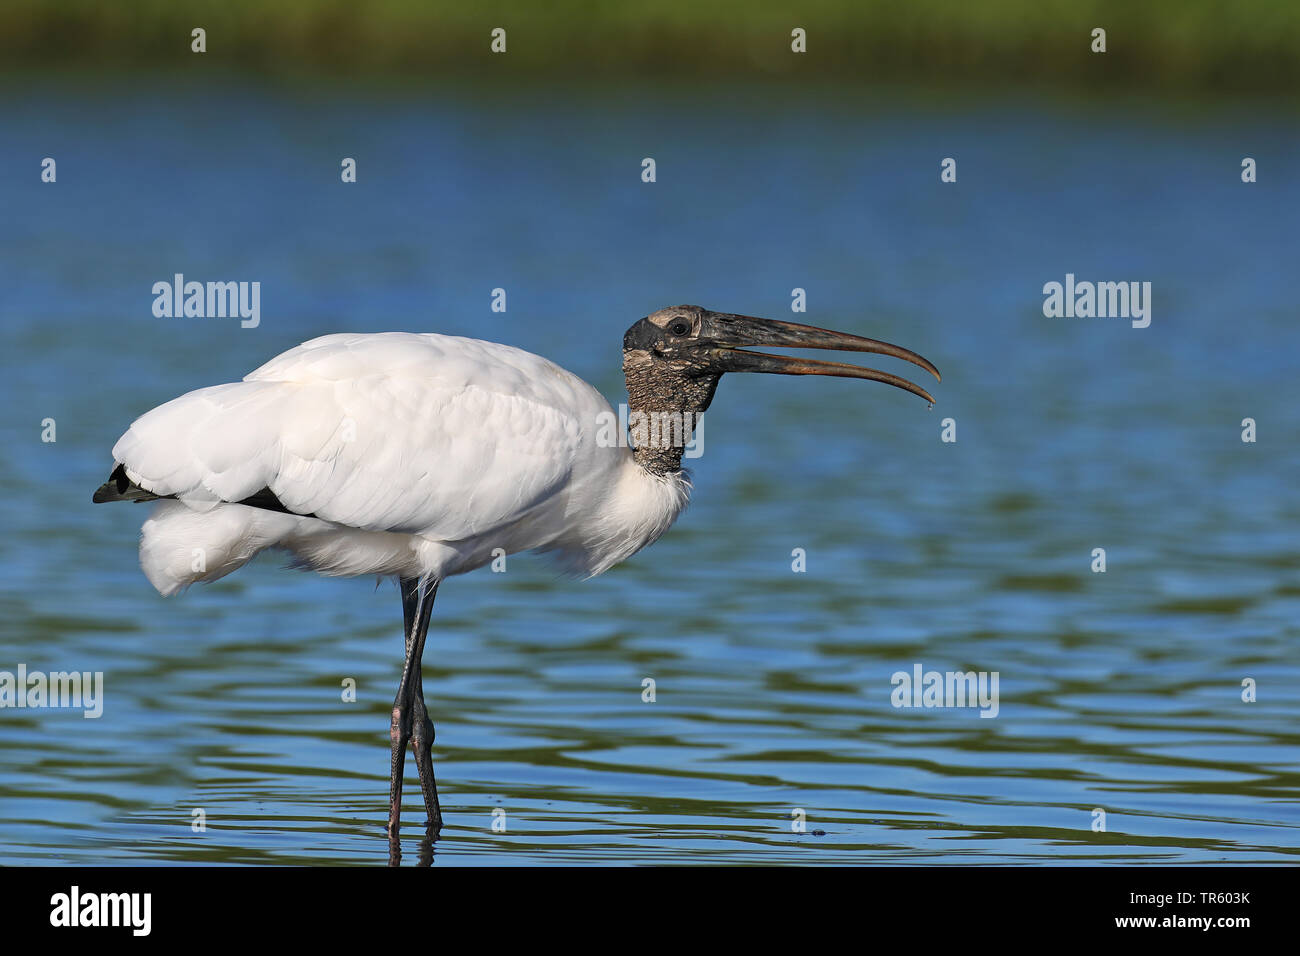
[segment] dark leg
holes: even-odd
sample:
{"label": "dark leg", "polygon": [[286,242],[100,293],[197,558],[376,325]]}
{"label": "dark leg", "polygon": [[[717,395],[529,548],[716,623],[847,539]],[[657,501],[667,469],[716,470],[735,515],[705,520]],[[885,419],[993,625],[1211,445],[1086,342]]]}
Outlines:
{"label": "dark leg", "polygon": [[415,682],[415,691],[412,697],[412,734],[411,745],[421,784],[422,793],[426,809],[426,827],[435,832],[442,826],[441,815],[431,757],[431,750],[435,737],[434,724],[428,715],[423,695],[421,666],[417,663]]}
{"label": "dark leg", "polygon": [[422,790],[429,815],[428,825],[432,828],[440,827],[441,821],[431,763],[433,728],[423,701],[421,678],[421,661],[429,620],[438,582],[425,578],[400,580],[405,624],[405,660],[401,679],[394,702],[390,727],[391,747],[389,833],[395,838],[399,824],[406,743],[411,742],[420,774]]}

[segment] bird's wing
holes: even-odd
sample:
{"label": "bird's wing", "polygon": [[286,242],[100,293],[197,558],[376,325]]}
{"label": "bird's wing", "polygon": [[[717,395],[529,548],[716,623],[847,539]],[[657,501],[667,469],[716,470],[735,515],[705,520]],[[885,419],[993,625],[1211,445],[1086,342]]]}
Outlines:
{"label": "bird's wing", "polygon": [[420,533],[446,541],[474,536],[520,516],[555,495],[589,451],[600,413],[612,413],[607,402],[585,382],[539,356],[497,344],[446,336],[384,333],[368,335],[334,335],[312,340],[273,359],[239,382],[194,391],[156,408],[138,419],[113,449],[132,480],[149,491],[192,501],[241,501],[268,489],[288,511],[362,529]]}

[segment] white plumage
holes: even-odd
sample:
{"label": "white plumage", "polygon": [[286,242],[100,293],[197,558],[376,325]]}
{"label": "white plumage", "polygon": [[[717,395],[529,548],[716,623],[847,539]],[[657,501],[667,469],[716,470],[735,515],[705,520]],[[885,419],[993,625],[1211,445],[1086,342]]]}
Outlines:
{"label": "white plumage", "polygon": [[[325,335],[288,350],[237,382],[195,390],[141,415],[112,449],[130,479],[149,492],[178,499],[159,502],[142,529],[140,564],[152,584],[164,595],[232,573],[265,548],[287,549],[299,564],[330,575],[391,575],[438,580],[483,566],[495,555],[538,549],[553,552],[569,571],[597,575],[663,535],[687,503],[690,486],[685,474],[655,475],[637,465],[629,448],[597,438],[613,408],[593,387],[546,359],[506,345],[436,334],[385,333]],[[292,514],[235,504],[268,488]]]}

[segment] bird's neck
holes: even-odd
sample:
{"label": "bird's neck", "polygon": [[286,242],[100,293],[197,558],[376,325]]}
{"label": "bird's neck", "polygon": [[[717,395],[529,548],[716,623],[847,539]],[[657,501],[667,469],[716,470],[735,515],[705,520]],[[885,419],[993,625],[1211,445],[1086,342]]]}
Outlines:
{"label": "bird's neck", "polygon": [[662,448],[637,445],[634,449],[633,455],[636,462],[649,473],[662,476],[682,471],[681,461],[684,449],[680,447],[666,447]]}
{"label": "bird's neck", "polygon": [[629,432],[635,462],[652,475],[664,476],[682,472],[681,462],[686,445],[690,442],[700,417],[710,404],[720,376],[690,376],[666,374],[663,369],[656,369],[625,354],[624,368],[629,401]]}

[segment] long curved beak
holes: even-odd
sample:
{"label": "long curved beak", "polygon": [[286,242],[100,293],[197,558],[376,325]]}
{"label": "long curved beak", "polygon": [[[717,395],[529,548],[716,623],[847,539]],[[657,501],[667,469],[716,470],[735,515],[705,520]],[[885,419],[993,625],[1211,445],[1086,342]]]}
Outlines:
{"label": "long curved beak", "polygon": [[882,341],[795,323],[732,314],[708,313],[702,322],[696,345],[706,353],[709,366],[723,372],[759,372],[796,375],[822,375],[879,381],[911,392],[933,404],[935,400],[925,389],[897,375],[873,369],[842,363],[779,356],[740,350],[747,346],[759,346],[877,353],[898,358],[924,368],[939,381],[940,373],[932,363],[915,352]]}

